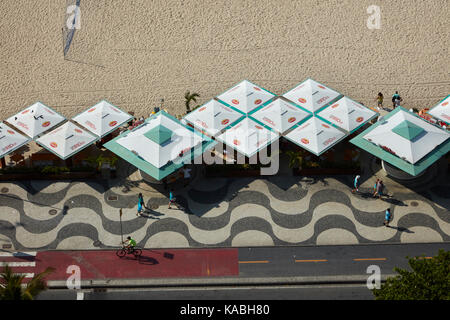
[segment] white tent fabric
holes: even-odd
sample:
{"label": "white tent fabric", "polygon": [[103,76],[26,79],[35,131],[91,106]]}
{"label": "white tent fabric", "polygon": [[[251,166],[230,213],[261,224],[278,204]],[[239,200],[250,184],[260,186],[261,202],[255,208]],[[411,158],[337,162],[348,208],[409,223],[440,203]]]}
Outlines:
{"label": "white tent fabric", "polygon": [[442,101],[436,106],[429,110],[428,113],[429,114],[435,118],[436,118],[448,124],[450,124],[450,95]]}
{"label": "white tent fabric", "polygon": [[53,130],[36,140],[36,142],[48,150],[54,153],[61,158],[65,160],[66,159],[95,142],[98,138],[96,137],[88,131],[81,128],[69,121],[59,127]]}
{"label": "white tent fabric", "polygon": [[312,115],[308,112],[300,108],[295,105],[280,98],[277,98],[276,100],[250,114],[251,117],[265,124],[278,132],[282,134],[301,121]]}
{"label": "white tent fabric", "polygon": [[373,118],[377,115],[377,113],[366,107],[352,100],[347,97],[343,97],[337,101],[330,106],[317,113],[317,117],[318,116],[351,133],[356,129]]}
{"label": "white tent fabric", "polygon": [[6,120],[9,124],[13,125],[28,136],[33,139],[44,132],[52,128],[60,123],[65,120],[65,118],[50,108],[46,106],[39,101],[31,106]]}
{"label": "white tent fabric", "polygon": [[4,123],[0,123],[0,158],[2,158],[8,154],[19,148],[24,145],[30,141],[30,139],[22,135]]}
{"label": "white tent fabric", "polygon": [[[382,147],[388,148],[397,156],[413,164],[417,162],[438,146],[450,138],[450,134],[439,128],[405,111],[401,110],[389,118],[377,127],[364,136],[363,138],[370,142]],[[413,139],[409,140],[394,132],[392,130],[405,121],[410,123],[423,129],[423,132]]]}
{"label": "white tent fabric", "polygon": [[247,117],[242,120],[234,126],[223,133],[215,139],[231,147],[247,157],[251,157],[256,153],[275,141],[280,137],[272,131],[265,128],[253,120]]}
{"label": "white tent fabric", "polygon": [[313,117],[298,126],[286,135],[285,137],[298,145],[317,155],[321,154],[345,137],[346,133],[328,124],[316,117]]}
{"label": "white tent fabric", "polygon": [[72,120],[78,123],[99,137],[103,137],[112,131],[120,127],[124,123],[130,120],[132,116],[125,112],[119,109],[106,101],[102,101],[94,106],[86,110],[80,114],[74,117]]}
{"label": "white tent fabric", "polygon": [[303,82],[283,95],[286,98],[303,107],[310,112],[314,113],[331,102],[342,94],[335,91],[316,81],[311,79],[307,79],[307,80]]}
{"label": "white tent fabric", "polygon": [[275,97],[275,95],[267,91],[259,86],[252,83],[247,80],[244,80],[232,88],[217,97],[220,100],[231,106],[232,106],[246,114],[248,113],[257,107],[260,106],[271,99]]}
{"label": "white tent fabric", "polygon": [[[160,113],[158,116],[148,119],[146,123],[140,126],[131,132],[120,138],[116,142],[137,155],[155,167],[160,168],[167,164],[169,161],[173,161],[177,159],[181,152],[185,153],[202,144],[203,140],[201,137],[174,120]],[[158,127],[162,127],[172,133],[170,139],[162,144],[157,143],[146,136],[149,131]]]}
{"label": "white tent fabric", "polygon": [[195,127],[201,130],[203,130],[210,135],[214,136],[221,132],[225,128],[234,122],[240,119],[244,115],[227,106],[222,103],[215,100],[210,100],[210,101],[193,111],[187,114],[184,119],[190,123]]}

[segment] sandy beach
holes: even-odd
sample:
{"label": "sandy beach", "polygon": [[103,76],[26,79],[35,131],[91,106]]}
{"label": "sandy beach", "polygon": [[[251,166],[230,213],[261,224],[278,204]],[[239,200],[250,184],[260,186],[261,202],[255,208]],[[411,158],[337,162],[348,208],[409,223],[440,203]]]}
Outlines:
{"label": "sandy beach", "polygon": [[[69,118],[104,99],[127,111],[134,111],[136,116],[148,116],[154,107],[160,104],[161,97],[165,99],[165,108],[174,115],[184,113],[184,93],[189,90],[200,94],[199,104],[206,102],[242,80],[247,79],[260,85],[272,92],[281,95],[309,76],[368,106],[375,106],[375,97],[380,90],[385,96],[385,105],[391,106],[390,98],[397,89],[404,100],[403,107],[420,109],[433,106],[450,93],[449,48],[449,16],[450,2],[446,0],[369,0],[292,1],[284,0],[155,1],[145,0],[81,0],[81,29],[77,30],[68,54],[64,58],[62,28],[69,16],[66,12],[67,5],[75,1],[57,1],[1,0],[0,5],[0,104],[3,120],[39,100]],[[369,5],[378,5],[381,10],[381,29],[371,29],[367,27]]]}

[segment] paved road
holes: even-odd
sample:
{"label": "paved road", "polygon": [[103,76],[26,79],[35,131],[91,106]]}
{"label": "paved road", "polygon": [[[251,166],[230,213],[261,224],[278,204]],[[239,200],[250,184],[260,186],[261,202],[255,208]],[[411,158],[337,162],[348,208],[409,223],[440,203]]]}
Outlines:
{"label": "paved road", "polygon": [[[394,267],[408,268],[406,256],[420,256],[431,257],[436,255],[439,249],[450,250],[450,243],[435,243],[437,244],[368,245],[344,246],[239,248],[236,262],[239,268],[239,275],[216,279],[223,280],[220,285],[207,282],[215,277],[204,276],[193,279],[164,278],[160,285],[150,282],[153,287],[145,287],[146,281],[132,283],[144,286],[140,288],[131,288],[126,286],[126,281],[122,281],[123,288],[109,288],[103,293],[102,289],[83,288],[79,292],[66,290],[50,290],[41,294],[40,299],[61,299],[74,300],[78,298],[85,300],[123,299],[162,300],[230,300],[250,299],[255,300],[297,300],[320,299],[329,300],[372,299],[372,293],[366,288],[366,279],[372,274],[367,272],[368,265],[378,265],[382,275],[394,274]],[[135,267],[147,267],[137,263]],[[197,265],[202,263],[196,260]]]}

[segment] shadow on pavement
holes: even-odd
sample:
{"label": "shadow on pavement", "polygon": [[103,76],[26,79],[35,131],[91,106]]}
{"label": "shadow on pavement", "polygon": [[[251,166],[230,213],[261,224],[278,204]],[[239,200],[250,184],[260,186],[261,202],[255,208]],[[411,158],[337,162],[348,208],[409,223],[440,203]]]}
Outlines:
{"label": "shadow on pavement", "polygon": [[411,233],[415,233],[414,232],[404,227],[388,226],[386,227],[390,228],[395,229],[401,232]]}

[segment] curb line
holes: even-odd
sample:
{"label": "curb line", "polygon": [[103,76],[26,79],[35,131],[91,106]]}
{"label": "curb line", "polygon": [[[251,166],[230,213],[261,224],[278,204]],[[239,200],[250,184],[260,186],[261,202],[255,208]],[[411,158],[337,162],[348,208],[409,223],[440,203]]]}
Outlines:
{"label": "curb line", "polygon": [[[370,275],[339,275],[336,276],[300,277],[255,278],[224,277],[218,278],[157,278],[135,279],[107,279],[85,280],[81,281],[81,289],[110,288],[158,288],[181,287],[221,286],[264,286],[287,285],[315,285],[338,284],[366,284]],[[60,280],[47,281],[48,289],[67,289],[66,281]],[[384,282],[389,277],[395,277],[396,274],[381,275],[381,281]]]}

